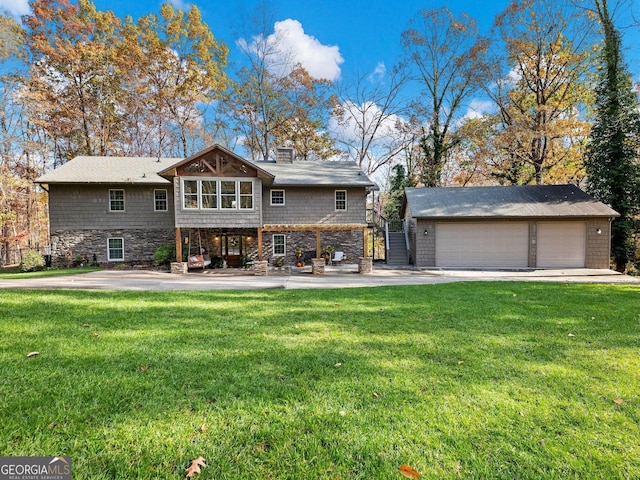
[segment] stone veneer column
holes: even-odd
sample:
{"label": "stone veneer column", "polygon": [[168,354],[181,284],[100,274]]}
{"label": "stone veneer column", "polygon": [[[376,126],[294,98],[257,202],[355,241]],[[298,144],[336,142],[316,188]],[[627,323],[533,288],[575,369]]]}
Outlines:
{"label": "stone veneer column", "polygon": [[323,258],[312,258],[312,273],[315,274],[324,274],[325,272],[325,259]]}
{"label": "stone veneer column", "polygon": [[188,263],[186,262],[171,262],[171,273],[174,274],[187,274],[188,272]]}
{"label": "stone veneer column", "polygon": [[268,274],[268,261],[255,261],[253,265],[254,275],[257,276],[267,276]]}
{"label": "stone veneer column", "polygon": [[361,274],[367,274],[372,273],[372,261],[373,261],[372,257],[359,257],[358,262],[358,272]]}

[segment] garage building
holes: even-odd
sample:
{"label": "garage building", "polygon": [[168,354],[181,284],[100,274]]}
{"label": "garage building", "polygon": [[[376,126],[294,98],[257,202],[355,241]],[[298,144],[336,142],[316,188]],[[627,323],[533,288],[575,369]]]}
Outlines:
{"label": "garage building", "polygon": [[465,268],[584,268],[609,269],[611,223],[619,214],[573,185],[535,186],[507,186],[448,188],[406,188],[401,214],[405,221],[409,247],[409,261],[419,267]]}

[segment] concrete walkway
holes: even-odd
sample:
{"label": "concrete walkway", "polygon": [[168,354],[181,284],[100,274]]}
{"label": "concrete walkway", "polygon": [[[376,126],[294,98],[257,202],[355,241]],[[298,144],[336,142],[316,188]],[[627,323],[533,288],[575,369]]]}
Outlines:
{"label": "concrete walkway", "polygon": [[127,290],[234,290],[279,289],[341,288],[375,286],[429,284],[460,281],[528,281],[571,282],[640,285],[640,278],[623,275],[610,270],[573,269],[559,270],[526,270],[522,271],[417,269],[413,268],[392,268],[374,265],[372,274],[363,275],[357,274],[357,265],[327,266],[323,275],[312,275],[309,267],[283,272],[276,272],[268,276],[255,276],[244,270],[210,270],[191,272],[185,275],[171,274],[167,272],[140,270],[108,270],[74,275],[33,279],[0,280],[0,288],[68,289]]}

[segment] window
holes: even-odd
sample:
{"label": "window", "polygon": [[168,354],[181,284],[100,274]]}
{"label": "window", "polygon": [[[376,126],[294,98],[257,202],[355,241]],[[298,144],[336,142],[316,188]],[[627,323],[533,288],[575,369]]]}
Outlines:
{"label": "window", "polygon": [[214,210],[220,209],[229,210],[254,210],[254,202],[253,181],[242,180],[192,179],[186,179],[182,178],[183,209],[191,209]]}
{"label": "window", "polygon": [[280,206],[285,205],[285,191],[283,190],[271,190],[271,205],[274,206]]}
{"label": "window", "polygon": [[347,192],[344,190],[336,190],[335,193],[335,210],[347,210]]}
{"label": "window", "polygon": [[109,190],[109,211],[116,212],[125,211],[125,199],[124,190]]}
{"label": "window", "polygon": [[240,209],[253,209],[253,182],[249,181],[239,181],[240,187],[239,189],[240,195]]}
{"label": "window", "polygon": [[124,261],[124,242],[123,238],[108,238],[108,250],[107,254],[108,261]]}
{"label": "window", "polygon": [[201,181],[202,187],[202,209],[217,209],[217,181],[210,181],[204,180]]}
{"label": "window", "polygon": [[286,242],[284,234],[273,234],[273,256],[284,256],[286,252]]}
{"label": "window", "polygon": [[154,190],[154,211],[168,211],[168,201],[167,190]]}
{"label": "window", "polygon": [[237,207],[236,198],[236,181],[220,181],[221,197],[221,209],[234,209]]}
{"label": "window", "polygon": [[199,207],[198,202],[198,180],[184,180],[183,185],[183,207],[186,209],[196,209]]}

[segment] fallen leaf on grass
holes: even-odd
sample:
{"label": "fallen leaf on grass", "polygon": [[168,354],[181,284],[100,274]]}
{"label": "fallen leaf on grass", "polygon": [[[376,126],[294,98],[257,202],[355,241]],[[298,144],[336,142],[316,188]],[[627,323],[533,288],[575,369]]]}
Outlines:
{"label": "fallen leaf on grass", "polygon": [[411,467],[407,465],[401,465],[399,468],[400,473],[407,478],[412,479],[416,479],[421,478],[421,474]]}
{"label": "fallen leaf on grass", "polygon": [[570,334],[569,332],[568,337],[575,337],[575,335],[571,333]]}
{"label": "fallen leaf on grass", "polygon": [[95,332],[91,335],[94,337],[98,337],[100,335],[96,332]]}
{"label": "fallen leaf on grass", "polygon": [[459,362],[458,360],[458,365],[460,365],[464,364],[464,361],[460,360]]}
{"label": "fallen leaf on grass", "polygon": [[192,478],[193,477],[195,473],[201,473],[200,466],[205,467],[206,467],[206,464],[204,458],[200,456],[196,459],[192,461],[191,465],[185,470],[188,478]]}
{"label": "fallen leaf on grass", "polygon": [[619,405],[621,405],[625,402],[620,398],[616,398],[612,401],[615,401],[613,402]]}
{"label": "fallen leaf on grass", "polygon": [[145,371],[147,370],[147,366],[146,365],[142,365],[140,368],[140,370],[144,372]]}
{"label": "fallen leaf on grass", "polygon": [[31,352],[30,351],[27,355],[26,354],[27,358],[32,357],[39,355],[39,352],[35,351]]}
{"label": "fallen leaf on grass", "polygon": [[340,362],[337,363],[333,366],[337,367],[341,367],[342,365],[342,363]]}
{"label": "fallen leaf on grass", "polygon": [[375,398],[379,398],[380,396],[380,394],[374,391],[373,394],[373,395]]}
{"label": "fallen leaf on grass", "polygon": [[82,327],[87,328],[91,327],[89,326],[91,325],[86,323],[82,325]]}
{"label": "fallen leaf on grass", "polygon": [[203,423],[200,428],[200,432],[203,433],[206,431],[207,427],[208,426],[204,423]]}
{"label": "fallen leaf on grass", "polygon": [[345,410],[340,410],[339,414],[341,415],[339,416],[346,416],[346,414],[347,414]]}

